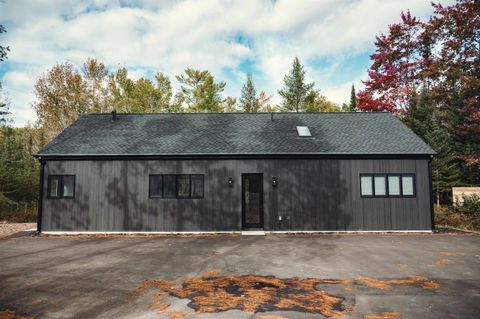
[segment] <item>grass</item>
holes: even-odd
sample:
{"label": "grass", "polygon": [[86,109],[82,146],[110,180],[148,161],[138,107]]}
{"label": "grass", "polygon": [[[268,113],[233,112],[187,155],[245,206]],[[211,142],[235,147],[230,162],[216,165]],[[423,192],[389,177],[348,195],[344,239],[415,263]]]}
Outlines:
{"label": "grass", "polygon": [[450,206],[442,206],[438,207],[435,207],[435,222],[437,226],[441,226],[457,228],[466,230],[475,231],[480,231],[480,217],[461,211]]}

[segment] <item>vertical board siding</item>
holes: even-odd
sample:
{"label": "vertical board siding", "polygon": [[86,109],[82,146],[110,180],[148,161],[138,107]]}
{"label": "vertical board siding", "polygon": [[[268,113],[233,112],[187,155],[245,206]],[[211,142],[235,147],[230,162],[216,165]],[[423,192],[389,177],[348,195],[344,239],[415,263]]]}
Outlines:
{"label": "vertical board siding", "polygon": [[[271,231],[334,230],[430,230],[431,226],[428,169],[428,160],[358,160],[351,159],[283,160],[254,160],[116,161],[48,161],[45,167],[45,178],[42,225],[43,231],[55,230],[70,231],[230,231],[241,230],[242,224],[241,175],[247,173],[263,173],[264,203],[264,228]],[[414,173],[416,177],[416,198],[360,198],[360,173]],[[204,174],[204,199],[161,199],[148,197],[149,174]],[[54,174],[75,174],[75,199],[47,199],[47,176]],[[272,187],[272,176],[277,178],[278,186]],[[233,178],[233,187],[228,186],[227,181],[229,177]]]}

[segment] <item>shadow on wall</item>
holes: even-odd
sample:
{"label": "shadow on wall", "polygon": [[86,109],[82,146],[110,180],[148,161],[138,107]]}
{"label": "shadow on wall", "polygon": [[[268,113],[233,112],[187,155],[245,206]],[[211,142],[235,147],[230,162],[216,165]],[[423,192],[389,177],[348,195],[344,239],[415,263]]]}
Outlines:
{"label": "shadow on wall", "polygon": [[[342,171],[342,162],[338,160],[316,159],[310,160],[286,159],[276,161],[269,165],[275,169],[272,173],[277,175],[278,186],[271,194],[272,198],[269,202],[271,210],[270,215],[272,222],[270,226],[273,230],[286,231],[307,231],[340,230],[348,229],[352,220],[351,216],[346,213],[348,192],[346,181],[346,171]],[[325,134],[318,127],[310,129],[313,137],[299,137],[296,131],[296,126],[307,126],[299,117],[286,117],[276,116],[272,122],[266,122],[263,132],[258,137],[262,145],[270,145],[273,137],[269,134],[273,131],[277,132],[282,129],[289,129],[285,134],[292,134],[298,143],[291,148],[301,151],[311,149],[313,143],[321,149],[332,149],[328,141],[322,138]],[[272,130],[272,126],[280,127]],[[268,171],[269,167],[264,168]]]}

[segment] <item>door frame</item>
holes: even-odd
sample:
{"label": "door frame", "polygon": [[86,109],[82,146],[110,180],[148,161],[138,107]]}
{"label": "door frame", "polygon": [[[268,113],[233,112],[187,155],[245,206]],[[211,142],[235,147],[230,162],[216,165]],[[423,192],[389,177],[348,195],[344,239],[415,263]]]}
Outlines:
{"label": "door frame", "polygon": [[[241,173],[241,183],[242,217],[242,229],[260,228],[263,229],[264,227],[264,200],[263,177],[263,173]],[[245,208],[245,201],[244,180],[244,176],[260,176],[260,201],[259,205],[260,213],[259,211],[260,217],[260,224],[247,224],[245,220],[246,215]]]}

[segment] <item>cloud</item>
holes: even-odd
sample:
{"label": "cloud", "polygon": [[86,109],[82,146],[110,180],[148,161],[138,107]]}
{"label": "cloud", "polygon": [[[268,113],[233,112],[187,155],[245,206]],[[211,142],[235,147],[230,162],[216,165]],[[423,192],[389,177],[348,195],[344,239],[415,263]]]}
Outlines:
{"label": "cloud", "polygon": [[[29,105],[33,99],[33,85],[36,79],[56,63],[70,61],[79,67],[87,57],[94,57],[107,64],[111,70],[126,65],[133,77],[153,75],[159,70],[172,78],[188,67],[207,69],[219,79],[227,82],[226,94],[238,96],[246,73],[253,71],[258,89],[274,95],[273,102],[279,102],[277,91],[283,84],[283,77],[289,70],[293,57],[298,56],[305,65],[309,80],[314,81],[326,96],[337,102],[348,101],[351,82],[359,83],[367,68],[359,70],[348,66],[351,60],[362,56],[364,66],[368,60],[368,53],[372,52],[375,35],[385,31],[389,24],[398,21],[401,10],[410,9],[416,16],[427,17],[433,11],[428,0],[323,0],[304,0],[300,3],[295,0],[247,0],[243,1],[201,0],[172,1],[136,0],[110,1],[104,0],[72,1],[62,0],[53,2],[45,0],[34,1],[19,0],[0,3],[2,22],[8,30],[0,39],[11,47],[9,59],[0,65],[0,75],[6,91],[9,95],[17,125],[23,125],[29,120],[34,122],[35,116]],[[441,1],[446,4],[453,1]]]}

